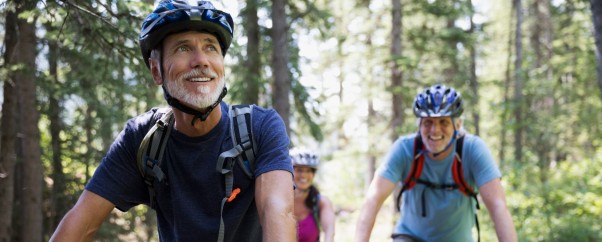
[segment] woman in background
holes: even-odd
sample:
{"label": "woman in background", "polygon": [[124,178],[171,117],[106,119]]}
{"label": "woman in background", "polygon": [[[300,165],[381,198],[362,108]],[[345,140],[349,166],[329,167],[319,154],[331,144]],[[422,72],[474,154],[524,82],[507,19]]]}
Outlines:
{"label": "woman in background", "polygon": [[327,197],[320,194],[319,191],[313,183],[316,171],[319,164],[319,156],[308,151],[297,149],[291,149],[290,154],[294,169],[294,181],[296,186],[295,193],[295,201],[294,212],[298,225],[298,242],[313,242],[320,241],[320,232],[323,232],[323,242],[333,242],[335,227],[335,217],[333,205]]}

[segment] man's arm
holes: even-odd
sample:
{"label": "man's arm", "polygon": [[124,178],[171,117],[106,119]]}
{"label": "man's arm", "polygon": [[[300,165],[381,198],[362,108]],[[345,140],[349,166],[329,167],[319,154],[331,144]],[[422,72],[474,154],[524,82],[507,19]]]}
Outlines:
{"label": "man's arm", "polygon": [[283,170],[274,170],[260,175],[256,179],[255,190],[255,198],[263,233],[263,242],[296,242],[296,222],[293,210],[294,203],[293,178],[290,172]]}
{"label": "man's arm", "polygon": [[507,208],[505,196],[499,177],[486,183],[479,188],[480,194],[488,210],[492,220],[494,222],[497,236],[500,242],[517,242],[517,234],[510,214]]}
{"label": "man's arm", "polygon": [[333,206],[330,200],[326,196],[321,196],[319,202],[320,200],[320,223],[321,227],[324,232],[324,237],[323,242],[334,242],[335,226],[335,214]]}
{"label": "man's arm", "polygon": [[355,242],[368,242],[375,222],[376,216],[386,198],[392,193],[395,188],[395,183],[383,177],[376,175],[370,185],[363,205],[360,211],[360,213],[356,227],[355,238]]}
{"label": "man's arm", "polygon": [[92,192],[85,190],[83,191],[76,204],[65,216],[61,221],[50,240],[51,241],[91,241],[95,233],[115,206],[107,200]]}

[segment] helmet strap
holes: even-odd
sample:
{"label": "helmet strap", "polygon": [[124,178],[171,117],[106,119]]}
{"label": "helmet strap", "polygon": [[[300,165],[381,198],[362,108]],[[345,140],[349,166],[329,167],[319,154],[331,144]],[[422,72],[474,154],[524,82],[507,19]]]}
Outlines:
{"label": "helmet strap", "polygon": [[203,122],[206,120],[215,107],[220,103],[227,93],[227,89],[225,85],[218,99],[210,106],[203,112],[187,106],[171,96],[165,87],[165,85],[161,85],[164,91],[164,96],[167,101],[169,105],[183,112],[194,116],[191,122],[192,127],[198,118]]}

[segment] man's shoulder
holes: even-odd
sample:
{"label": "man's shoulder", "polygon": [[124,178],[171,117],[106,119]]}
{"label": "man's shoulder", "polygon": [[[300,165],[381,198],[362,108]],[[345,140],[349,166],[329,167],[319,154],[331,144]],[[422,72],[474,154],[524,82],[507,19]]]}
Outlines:
{"label": "man's shoulder", "polygon": [[250,106],[252,109],[252,119],[254,122],[266,119],[267,118],[280,118],[276,111],[272,108],[263,107],[256,104],[229,104],[224,102],[225,105],[222,105],[223,111],[228,112],[230,105],[234,106],[238,106],[245,105]]}
{"label": "man's shoulder", "polygon": [[232,105],[232,107],[237,106],[250,106],[253,110],[253,112],[262,112],[260,113],[271,112],[275,110],[272,108],[268,108],[255,104],[249,104],[237,103],[231,104],[224,101],[222,101],[222,106],[221,104],[222,110],[223,111],[228,112],[229,109]]}
{"label": "man's shoulder", "polygon": [[413,134],[406,134],[401,136],[397,139],[395,143],[400,146],[405,146],[409,148],[413,148],[416,138],[418,137],[416,133],[411,133]]}
{"label": "man's shoulder", "polygon": [[481,149],[486,148],[485,142],[484,142],[482,138],[476,135],[468,133],[465,133],[463,136],[464,147],[470,149]]}
{"label": "man's shoulder", "polygon": [[148,132],[153,125],[167,113],[171,110],[169,107],[153,107],[147,111],[129,119],[126,124],[124,130],[127,133],[144,133]]}
{"label": "man's shoulder", "polygon": [[152,122],[150,121],[155,121],[160,118],[165,114],[169,112],[172,109],[169,107],[154,107],[143,113],[142,113],[130,119],[129,122],[133,122],[142,124]]}

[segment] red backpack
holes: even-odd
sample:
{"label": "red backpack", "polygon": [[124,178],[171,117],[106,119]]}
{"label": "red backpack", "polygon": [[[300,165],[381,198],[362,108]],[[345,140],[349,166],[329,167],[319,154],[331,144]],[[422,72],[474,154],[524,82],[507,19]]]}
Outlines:
{"label": "red backpack", "polygon": [[[462,166],[462,152],[464,136],[457,138],[454,158],[451,170],[455,184],[440,184],[431,182],[426,180],[420,179],[423,170],[425,159],[422,150],[424,145],[422,141],[421,137],[418,133],[414,140],[414,148],[413,157],[414,157],[409,175],[405,179],[401,191],[397,194],[396,205],[398,212],[400,209],[401,199],[403,192],[410,190],[418,183],[422,184],[432,189],[438,189],[451,190],[458,189],[463,194],[468,197],[472,197],[476,202],[476,208],[480,209],[479,203],[477,197],[477,193],[469,186],[464,177],[464,174]],[[421,199],[422,205],[422,217],[426,216],[425,202],[424,194]],[[477,215],[475,212],[475,219],[480,241],[480,230]]]}

